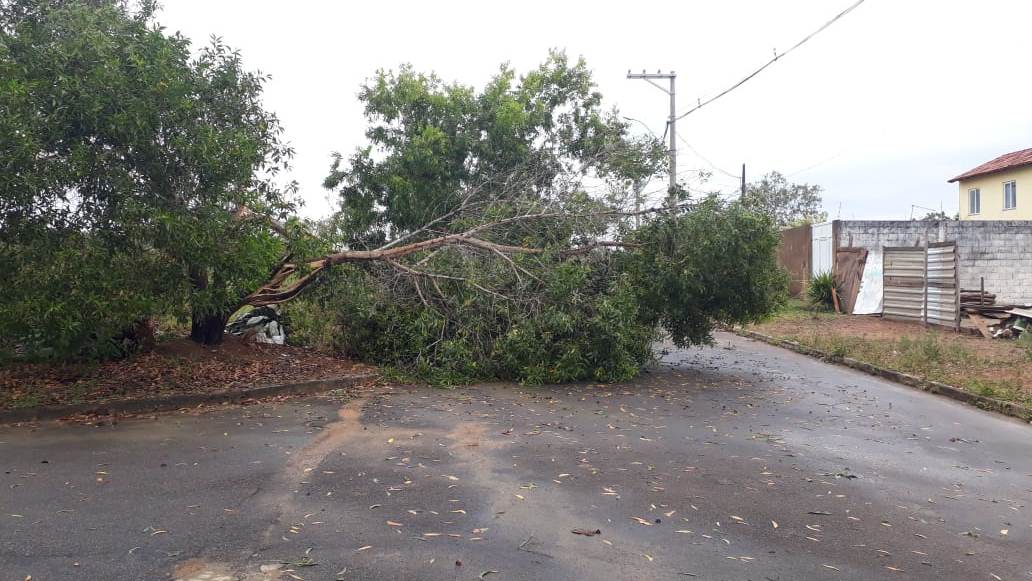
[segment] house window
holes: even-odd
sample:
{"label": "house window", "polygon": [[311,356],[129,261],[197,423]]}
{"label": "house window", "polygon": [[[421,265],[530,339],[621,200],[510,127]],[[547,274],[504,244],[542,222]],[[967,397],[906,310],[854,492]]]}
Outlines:
{"label": "house window", "polygon": [[974,215],[979,214],[980,210],[980,190],[976,188],[969,190],[969,215]]}
{"label": "house window", "polygon": [[1007,210],[1016,208],[1016,182],[1014,181],[1004,182],[1004,209]]}

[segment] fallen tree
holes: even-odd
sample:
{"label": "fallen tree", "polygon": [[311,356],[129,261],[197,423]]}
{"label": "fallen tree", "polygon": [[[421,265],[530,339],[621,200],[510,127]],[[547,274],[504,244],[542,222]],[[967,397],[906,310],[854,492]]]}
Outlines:
{"label": "fallen tree", "polygon": [[[243,306],[284,305],[293,338],[442,382],[498,377],[532,382],[628,378],[649,361],[661,332],[683,346],[706,341],[714,324],[748,322],[768,313],[781,298],[783,278],[773,259],[777,238],[772,222],[737,204],[663,189],[640,191],[661,169],[665,151],[655,138],[634,137],[616,112],[604,109],[586,64],[553,52],[542,66],[521,76],[506,66],[480,90],[403,68],[378,74],[359,92],[369,123],[368,144],[347,156],[336,154],[325,185],[339,194],[340,209],[324,221],[303,221],[296,216],[293,185],[276,183],[293,154],[275,116],[261,105],[265,77],[245,70],[238,54],[217,42],[192,56],[188,41],[156,27],[152,5],[109,0],[3,0],[0,4],[0,106],[0,144],[8,154],[0,158],[0,263],[13,286],[1,295],[0,350],[57,359],[111,356],[103,347],[149,317],[185,317],[193,340],[209,345],[221,342],[228,317]],[[678,201],[649,207],[649,196]]]}

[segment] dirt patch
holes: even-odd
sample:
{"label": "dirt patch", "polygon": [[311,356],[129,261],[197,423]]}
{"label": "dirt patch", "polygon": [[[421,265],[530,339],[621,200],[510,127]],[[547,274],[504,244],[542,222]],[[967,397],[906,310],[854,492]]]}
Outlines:
{"label": "dirt patch", "polygon": [[320,432],[303,448],[292,455],[286,466],[285,476],[292,481],[301,480],[309,472],[316,469],[330,453],[336,450],[345,448],[347,440],[360,431],[362,410],[366,400],[362,399],[357,399],[350,402],[338,411],[338,420],[330,423]]}
{"label": "dirt patch", "polygon": [[213,563],[209,563],[201,559],[191,559],[178,564],[175,568],[173,574],[174,581],[231,581],[235,578],[232,573],[225,565]]}
{"label": "dirt patch", "polygon": [[334,378],[370,368],[339,357],[305,348],[251,343],[228,335],[223,344],[215,347],[206,347],[184,339],[161,344],[151,352],[138,354],[124,360],[76,364],[44,364],[14,363],[0,370],[0,409],[22,408],[73,403],[87,403],[175,394],[219,392],[243,387]]}
{"label": "dirt patch", "polygon": [[1032,353],[1013,340],[992,340],[977,336],[907,322],[886,320],[879,317],[836,315],[809,312],[799,309],[788,309],[771,320],[748,328],[761,333],[789,340],[839,356],[848,356],[882,367],[953,385],[978,394],[1026,404],[1032,403]]}

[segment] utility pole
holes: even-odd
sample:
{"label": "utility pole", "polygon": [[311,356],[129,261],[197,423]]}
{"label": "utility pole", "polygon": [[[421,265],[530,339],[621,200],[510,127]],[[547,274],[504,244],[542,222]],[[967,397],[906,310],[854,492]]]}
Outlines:
{"label": "utility pole", "polygon": [[635,201],[635,214],[634,218],[636,230],[640,228],[641,211],[642,199],[641,195],[645,185],[645,180],[635,180],[633,184]]}
{"label": "utility pole", "polygon": [[[643,70],[639,75],[628,71],[627,79],[643,79],[669,95],[670,101],[670,114],[667,124],[669,135],[669,174],[668,205],[672,206],[676,205],[677,178],[676,163],[676,108],[675,85],[676,74],[673,70],[666,74],[661,72],[647,73]],[[669,83],[669,90],[658,83],[652,79],[667,79]]]}
{"label": "utility pole", "polygon": [[741,195],[743,198],[746,194],[746,164],[742,163],[741,182]]}

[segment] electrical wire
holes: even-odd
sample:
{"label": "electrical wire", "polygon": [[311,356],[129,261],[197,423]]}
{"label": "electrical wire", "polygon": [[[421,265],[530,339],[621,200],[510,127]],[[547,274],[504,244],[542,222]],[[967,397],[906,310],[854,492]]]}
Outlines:
{"label": "electrical wire", "polygon": [[742,85],[751,79],[783,57],[790,53],[824,30],[856,8],[866,0],[858,0],[816,30],[805,37],[789,49],[781,54],[776,54],[771,60],[767,62],[747,76],[730,87],[677,117],[675,120],[679,120],[729,93]]}
{"label": "electrical wire", "polygon": [[807,172],[833,160],[841,156],[846,151],[844,150],[839,152],[834,155],[817,162],[802,169],[789,173],[785,175],[786,178],[794,176],[802,173]]}
{"label": "electrical wire", "polygon": [[679,134],[676,137],[697,156],[708,165],[715,170],[731,178],[740,179],[740,175],[729,172],[717,166],[705,157]]}

